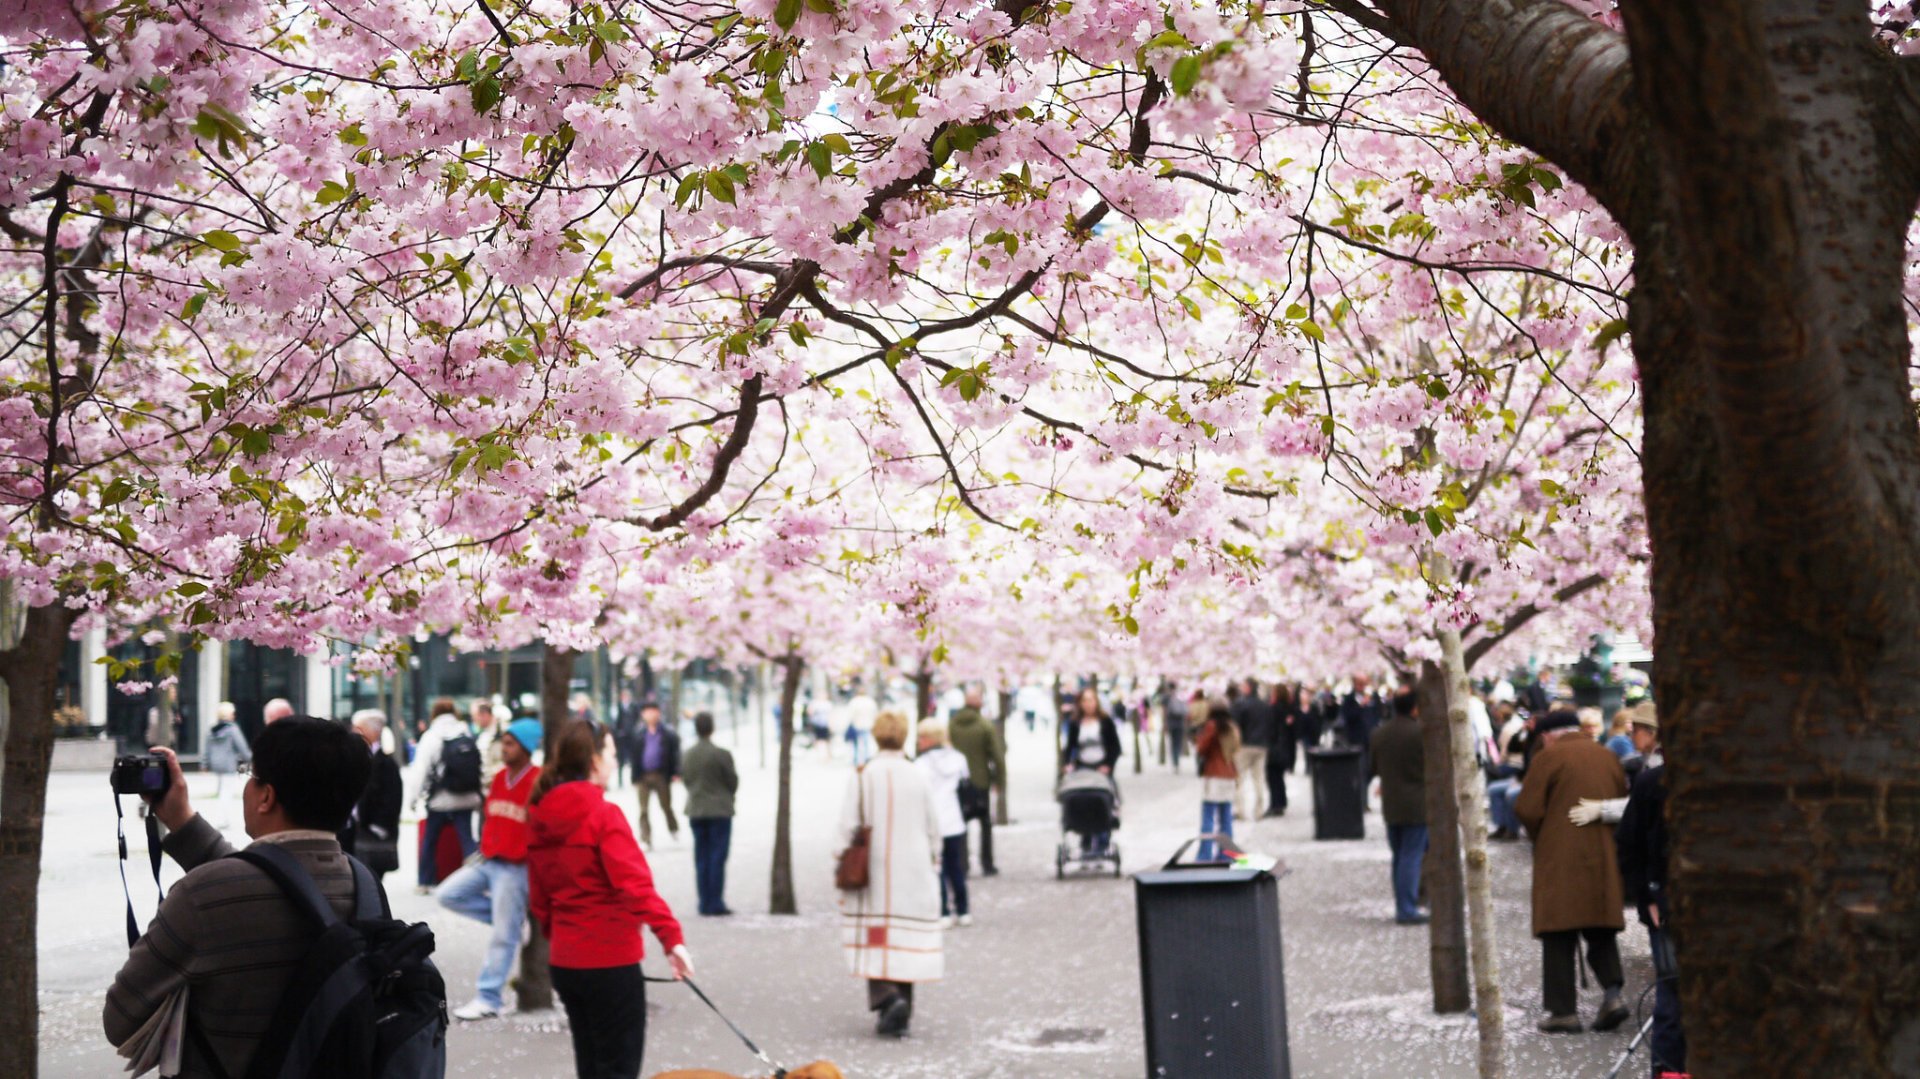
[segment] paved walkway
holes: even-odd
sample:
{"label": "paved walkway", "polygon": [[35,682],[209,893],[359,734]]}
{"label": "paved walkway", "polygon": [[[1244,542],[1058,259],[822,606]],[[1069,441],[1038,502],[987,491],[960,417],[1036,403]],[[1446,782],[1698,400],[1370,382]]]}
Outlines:
{"label": "paved walkway", "polygon": [[[828,1057],[857,1079],[1025,1079],[1029,1077],[1136,1077],[1145,1071],[1132,882],[1108,877],[1055,881],[1052,852],[1058,837],[1046,733],[1014,732],[1014,824],[996,832],[1001,876],[973,882],[977,926],[948,934],[948,979],[921,992],[911,1038],[894,1043],[873,1037],[862,986],[843,972],[835,924],[831,834],[848,768],[844,743],[831,760],[819,749],[800,753],[795,773],[795,859],[802,914],[782,919],[765,915],[774,778],[745,730],[737,758],[744,778],[727,895],[740,916],[686,921],[702,987],[783,1065]],[[1466,1079],[1474,1074],[1475,1045],[1472,1019],[1431,1015],[1426,931],[1393,924],[1387,849],[1378,815],[1369,816],[1366,841],[1314,843],[1305,777],[1293,776],[1293,813],[1258,824],[1251,844],[1288,863],[1281,890],[1291,1051],[1299,1079]],[[42,1074],[49,1079],[103,1079],[122,1070],[98,1031],[104,990],[124,955],[123,915],[105,775],[53,776],[41,918]],[[1629,1031],[1549,1038],[1531,1030],[1538,998],[1538,955],[1527,932],[1529,855],[1524,843],[1494,849],[1511,1075],[1531,1079],[1601,1079],[1626,1046]],[[450,1073],[461,1078],[570,1076],[568,1038],[553,1016],[514,1016],[456,1027]],[[1117,835],[1130,873],[1162,862],[1199,821],[1197,781],[1150,762],[1140,777],[1122,764],[1125,828]],[[763,1072],[720,1022],[679,986],[651,986],[646,1074],[675,1067],[712,1067],[755,1076]],[[484,927],[455,918],[410,890],[411,865],[389,877],[398,916],[433,921],[453,1004],[469,999],[486,937]],[[651,855],[662,892],[678,912],[695,908],[691,853],[684,835]],[[150,917],[153,897],[137,822],[132,822],[130,877],[140,918]],[[1622,938],[1632,995],[1649,984],[1644,932],[1632,927]],[[1583,992],[1583,1012],[1591,1019],[1599,990]],[[233,837],[240,842],[238,802],[229,802]],[[650,973],[666,973],[650,937]],[[1645,1052],[1625,1074],[1645,1075]]]}

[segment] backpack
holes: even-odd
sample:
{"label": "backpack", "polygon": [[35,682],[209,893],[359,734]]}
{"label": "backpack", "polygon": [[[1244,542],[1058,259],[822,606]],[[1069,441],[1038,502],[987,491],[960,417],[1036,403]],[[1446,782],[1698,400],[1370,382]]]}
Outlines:
{"label": "backpack", "polygon": [[[319,928],[289,983],[243,1079],[443,1079],[447,1068],[446,1033],[449,1023],[443,979],[429,958],[435,947],[428,925],[392,919],[383,890],[365,865],[348,855],[356,883],[356,908],[352,921],[341,921],[297,858],[275,845],[263,844],[233,854],[261,869]],[[218,1072],[220,1065],[202,1040],[199,1047]]]}
{"label": "backpack", "polygon": [[432,786],[434,793],[477,794],[481,791],[482,756],[475,738],[470,735],[464,734],[447,740],[442,745],[438,765]]}

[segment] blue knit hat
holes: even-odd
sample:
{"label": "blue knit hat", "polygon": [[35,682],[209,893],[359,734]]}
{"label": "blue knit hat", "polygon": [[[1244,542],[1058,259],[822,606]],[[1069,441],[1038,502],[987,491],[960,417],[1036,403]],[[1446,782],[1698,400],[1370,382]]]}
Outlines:
{"label": "blue knit hat", "polygon": [[543,728],[541,722],[532,718],[521,718],[507,724],[505,733],[512,736],[530,754],[538,751],[541,744]]}

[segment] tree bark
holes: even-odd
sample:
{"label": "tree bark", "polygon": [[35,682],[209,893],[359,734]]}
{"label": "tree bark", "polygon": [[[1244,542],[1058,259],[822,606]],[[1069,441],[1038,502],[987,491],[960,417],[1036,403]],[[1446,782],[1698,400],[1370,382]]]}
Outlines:
{"label": "tree bark", "polygon": [[1423,663],[1417,687],[1424,756],[1425,805],[1430,842],[1423,868],[1430,913],[1430,968],[1435,1013],[1446,1014],[1467,1012],[1471,1007],[1461,839],[1454,778],[1448,704],[1444,678],[1436,663]]}
{"label": "tree bark", "polygon": [[792,754],[795,724],[795,709],[805,668],[804,660],[792,651],[774,661],[782,669],[776,816],[770,882],[770,913],[777,915],[797,915],[797,902],[793,876],[791,849],[791,800]]}
{"label": "tree bark", "polygon": [[[1001,688],[998,693],[999,712],[995,722],[1001,738],[1002,747],[1006,745],[1007,722],[1015,704],[1016,692],[1013,688]],[[995,825],[1005,825],[1009,823],[1009,808],[1007,802],[1007,778],[1002,775],[1000,787],[994,800]]]}
{"label": "tree bark", "polygon": [[[569,694],[571,679],[577,651],[546,642],[543,649],[540,677],[542,740],[547,747],[554,745],[570,720]],[[554,998],[550,974],[548,940],[529,920],[529,932],[520,954],[520,972],[515,986],[517,1005],[521,1011],[551,1010]]]}
{"label": "tree bark", "polygon": [[[0,1074],[33,1079],[38,1073],[37,912],[46,792],[53,745],[54,713],[60,660],[76,612],[59,603],[28,609],[18,642],[0,653],[0,676],[7,688],[3,760],[0,764],[0,918],[0,1059]],[[11,619],[16,615],[0,603],[0,617]]]}
{"label": "tree bark", "polygon": [[912,718],[914,723],[932,716],[934,712],[933,693],[932,688],[933,672],[924,667],[912,675],[912,681],[915,687],[915,700],[916,714]]}

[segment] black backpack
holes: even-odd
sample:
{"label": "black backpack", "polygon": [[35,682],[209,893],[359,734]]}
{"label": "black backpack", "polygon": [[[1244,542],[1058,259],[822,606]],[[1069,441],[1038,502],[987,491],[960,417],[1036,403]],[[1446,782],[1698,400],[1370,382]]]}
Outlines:
{"label": "black backpack", "polygon": [[[449,1024],[443,980],[430,959],[435,941],[428,925],[393,920],[382,887],[362,863],[348,855],[356,881],[356,909],[352,921],[341,921],[299,861],[277,845],[263,844],[232,854],[260,868],[315,924],[319,931],[292,977],[243,1079],[443,1079],[447,1068],[446,1033]],[[202,1040],[200,1047],[217,1071],[220,1067]]]}
{"label": "black backpack", "polygon": [[442,745],[432,793],[477,794],[481,789],[482,757],[476,739],[464,734],[445,741]]}

